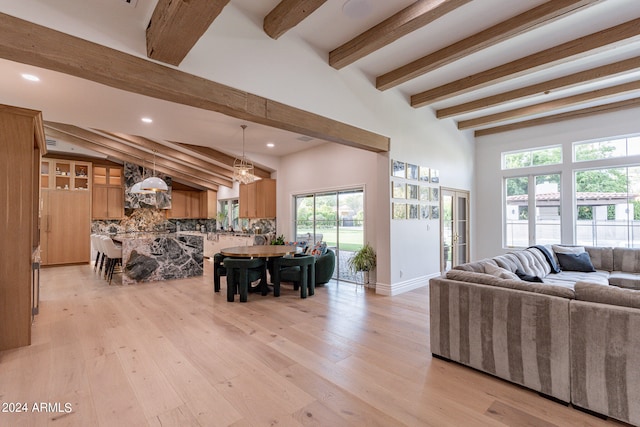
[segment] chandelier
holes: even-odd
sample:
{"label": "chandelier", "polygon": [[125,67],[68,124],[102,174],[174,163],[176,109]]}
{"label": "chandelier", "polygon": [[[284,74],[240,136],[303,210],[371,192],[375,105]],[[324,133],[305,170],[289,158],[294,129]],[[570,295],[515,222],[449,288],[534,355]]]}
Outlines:
{"label": "chandelier", "polygon": [[242,157],[234,159],[233,172],[233,179],[238,182],[242,184],[247,184],[253,182],[255,178],[253,173],[254,169],[253,163],[246,158],[245,153],[245,130],[247,127],[247,125],[241,125],[243,137]]}

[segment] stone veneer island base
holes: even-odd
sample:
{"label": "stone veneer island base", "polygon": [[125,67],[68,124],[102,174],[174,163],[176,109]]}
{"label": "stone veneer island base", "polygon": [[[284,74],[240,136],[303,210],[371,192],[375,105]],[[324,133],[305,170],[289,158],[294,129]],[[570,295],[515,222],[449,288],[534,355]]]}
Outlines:
{"label": "stone veneer island base", "polygon": [[178,279],[203,275],[203,235],[185,235],[177,233],[157,234],[152,233],[138,234],[133,233],[120,236],[116,239],[122,242],[123,270],[122,279],[123,285],[127,285],[145,282]]}

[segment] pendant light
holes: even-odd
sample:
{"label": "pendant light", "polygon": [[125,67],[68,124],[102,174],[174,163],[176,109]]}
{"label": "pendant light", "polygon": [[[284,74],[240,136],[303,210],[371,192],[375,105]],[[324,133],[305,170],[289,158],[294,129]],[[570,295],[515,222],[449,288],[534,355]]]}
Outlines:
{"label": "pendant light", "polygon": [[154,150],[153,171],[153,175],[150,177],[142,181],[141,186],[141,190],[148,190],[154,192],[163,192],[168,191],[168,187],[166,183],[160,178],[155,176],[156,171],[155,170],[155,162],[156,150]]}
{"label": "pendant light", "polygon": [[242,131],[243,140],[242,157],[234,160],[233,170],[234,174],[233,179],[237,181],[242,184],[247,184],[253,182],[255,178],[253,173],[254,169],[253,163],[248,160],[245,155],[245,130],[247,127],[247,125],[241,125]]}
{"label": "pendant light", "polygon": [[[154,194],[154,191],[150,190],[143,190],[142,187],[142,182],[144,181],[139,181],[132,186],[130,192],[132,194],[138,194],[142,195],[149,194]],[[145,161],[142,159],[143,161],[142,174],[143,180],[146,176]]]}

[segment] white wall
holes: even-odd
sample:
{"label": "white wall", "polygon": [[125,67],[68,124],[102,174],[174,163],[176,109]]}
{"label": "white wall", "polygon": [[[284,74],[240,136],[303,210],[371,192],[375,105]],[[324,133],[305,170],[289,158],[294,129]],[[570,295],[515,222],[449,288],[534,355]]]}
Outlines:
{"label": "white wall", "polygon": [[[474,219],[475,224],[482,224],[482,227],[475,227],[472,235],[475,242],[475,251],[472,259],[479,259],[506,252],[502,244],[502,218],[503,214],[501,152],[544,146],[563,144],[563,159],[571,159],[573,142],[631,134],[640,133],[640,109],[630,109],[622,111],[547,125],[490,135],[477,138],[476,152],[475,195],[472,199]],[[562,231],[562,242],[568,244],[573,244],[573,196],[573,192],[571,163],[565,161],[563,166],[548,166],[535,168],[535,174],[554,173],[561,173],[563,177],[561,192],[564,196],[561,205]]]}

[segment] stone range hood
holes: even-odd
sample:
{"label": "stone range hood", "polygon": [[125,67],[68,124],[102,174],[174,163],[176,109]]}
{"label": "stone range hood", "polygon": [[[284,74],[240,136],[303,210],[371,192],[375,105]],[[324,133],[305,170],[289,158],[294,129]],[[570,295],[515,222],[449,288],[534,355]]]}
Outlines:
{"label": "stone range hood", "polygon": [[135,184],[153,175],[153,170],[132,163],[124,162],[123,164],[125,185],[124,204],[125,209],[151,208],[162,209],[171,209],[171,202],[172,180],[168,175],[156,172],[155,175],[164,180],[167,184],[168,188],[168,192],[161,192],[150,194],[131,194],[131,189]]}

